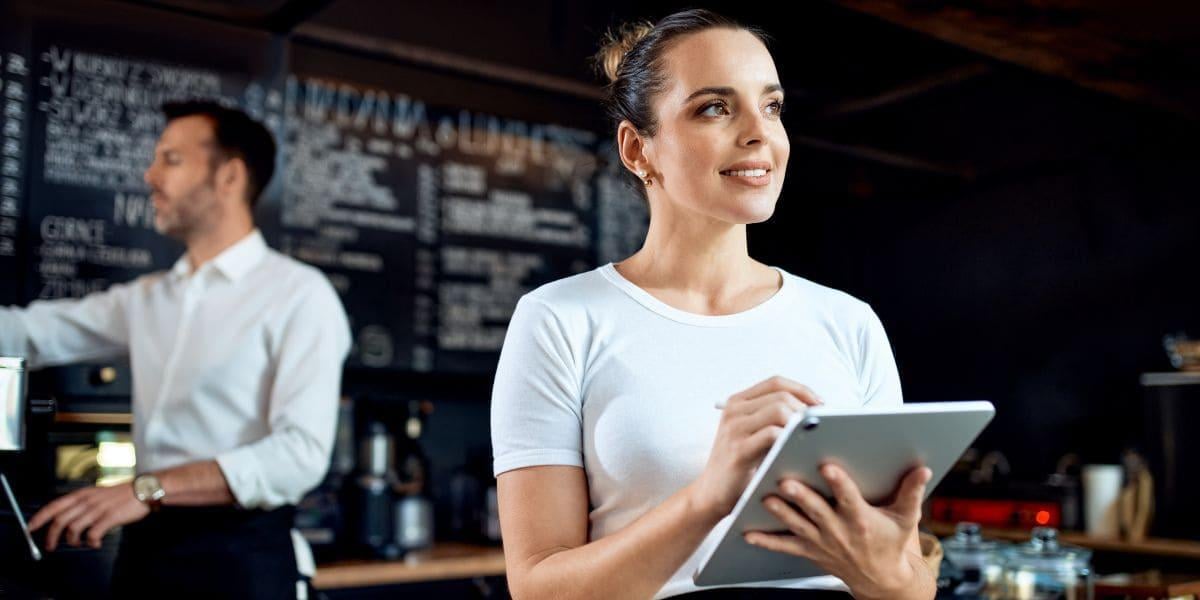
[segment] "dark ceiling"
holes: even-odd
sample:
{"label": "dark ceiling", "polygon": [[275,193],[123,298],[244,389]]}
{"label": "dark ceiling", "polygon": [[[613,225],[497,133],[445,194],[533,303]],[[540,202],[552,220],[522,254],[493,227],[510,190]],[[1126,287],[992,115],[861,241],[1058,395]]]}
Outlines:
{"label": "dark ceiling", "polygon": [[[801,95],[836,112],[904,98],[978,76],[988,61],[1014,65],[1194,120],[1200,119],[1200,3],[1163,0],[835,0],[799,3],[764,11],[761,4],[719,1],[704,5],[765,28],[777,39],[774,50],[787,70],[783,75]],[[535,78],[541,83],[583,94],[599,85],[586,63],[604,29],[613,24],[633,19],[652,19],[695,3],[610,0],[603,2],[569,2],[560,0],[421,2],[386,0],[147,0],[139,3],[252,27],[324,39],[398,55],[454,62],[466,70],[497,69],[500,77]]]}
{"label": "dark ceiling", "polygon": [[839,5],[986,55],[1130,100],[1142,102],[1195,119],[1200,116],[1200,3],[1166,0],[1026,0],[1022,1],[910,0],[836,0]]}

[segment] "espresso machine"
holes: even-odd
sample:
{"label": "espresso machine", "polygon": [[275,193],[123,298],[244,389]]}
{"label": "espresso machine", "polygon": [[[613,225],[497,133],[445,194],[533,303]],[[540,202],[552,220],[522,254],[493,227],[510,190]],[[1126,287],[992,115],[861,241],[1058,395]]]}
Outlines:
{"label": "espresso machine", "polygon": [[[70,466],[81,466],[82,478],[66,480],[58,473],[64,448],[69,444],[79,447],[102,446],[108,425],[98,432],[95,425],[71,422],[72,418],[84,413],[65,413],[59,409],[72,404],[61,402],[63,381],[72,382],[53,369],[29,374],[24,359],[0,357],[0,473],[5,474],[0,486],[0,556],[0,597],[29,598],[60,598],[75,597],[106,598],[111,568],[119,541],[119,530],[105,536],[101,548],[60,546],[54,553],[41,554],[35,542],[41,539],[29,535],[24,517],[54,498],[99,480],[94,469],[83,469],[87,461],[76,460],[80,456],[90,456],[92,463],[101,463],[98,451],[76,453]],[[96,410],[82,405],[77,410]]]}
{"label": "espresso machine", "polygon": [[[24,430],[27,411],[27,378],[24,358],[0,357],[0,456],[14,456],[24,450]],[[40,561],[42,556],[30,533],[22,511],[6,475],[3,471],[3,463],[0,463],[0,488],[4,497],[0,504],[0,516],[9,511],[23,540],[24,547],[21,552],[26,553],[29,560]],[[4,594],[3,587],[12,583],[0,581],[0,595]],[[0,548],[0,556],[4,556],[11,551],[7,548]],[[7,545],[9,536],[3,536],[0,543]]]}
{"label": "espresso machine", "polygon": [[[25,362],[24,358],[0,357],[0,452],[21,452],[24,448],[24,428],[26,409],[27,376],[25,370]],[[32,560],[37,561],[41,559],[41,553],[32,538],[22,512],[5,474],[0,470],[0,485],[3,489],[7,502],[22,534]]]}

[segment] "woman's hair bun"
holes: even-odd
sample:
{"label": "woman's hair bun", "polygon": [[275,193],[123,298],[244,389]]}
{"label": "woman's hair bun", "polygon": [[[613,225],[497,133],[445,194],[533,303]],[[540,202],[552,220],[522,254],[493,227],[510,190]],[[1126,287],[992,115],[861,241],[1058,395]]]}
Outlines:
{"label": "woman's hair bun", "polygon": [[610,83],[616,81],[622,61],[627,53],[643,38],[653,30],[654,24],[647,22],[625,23],[614,29],[609,30],[599,51],[595,57],[595,63],[598,70],[604,74]]}

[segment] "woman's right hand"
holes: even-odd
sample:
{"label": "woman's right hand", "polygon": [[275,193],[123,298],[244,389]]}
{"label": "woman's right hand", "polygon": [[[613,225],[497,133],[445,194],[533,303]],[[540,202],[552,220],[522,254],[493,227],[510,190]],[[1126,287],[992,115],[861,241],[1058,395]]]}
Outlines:
{"label": "woman's right hand", "polygon": [[707,464],[703,472],[692,485],[692,506],[708,519],[714,522],[730,513],[759,464],[792,416],[810,406],[816,406],[823,403],[807,386],[779,376],[768,379],[730,397],[726,403]]}

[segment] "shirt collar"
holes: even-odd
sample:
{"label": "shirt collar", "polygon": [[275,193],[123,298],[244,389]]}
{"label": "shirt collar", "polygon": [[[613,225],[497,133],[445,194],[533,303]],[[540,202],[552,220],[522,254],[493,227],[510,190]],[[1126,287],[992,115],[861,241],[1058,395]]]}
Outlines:
{"label": "shirt collar", "polygon": [[[237,281],[259,263],[266,253],[268,248],[259,229],[254,229],[250,234],[223,251],[210,261],[211,266],[233,281]],[[171,272],[175,277],[186,277],[191,269],[186,253],[172,266]]]}
{"label": "shirt collar", "polygon": [[174,264],[170,271],[173,278],[180,279],[187,277],[190,271],[190,267],[186,252],[174,263]]}

